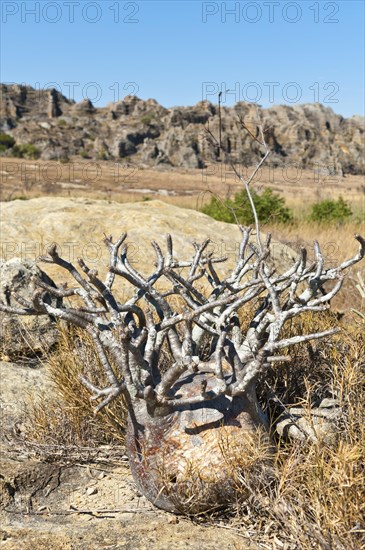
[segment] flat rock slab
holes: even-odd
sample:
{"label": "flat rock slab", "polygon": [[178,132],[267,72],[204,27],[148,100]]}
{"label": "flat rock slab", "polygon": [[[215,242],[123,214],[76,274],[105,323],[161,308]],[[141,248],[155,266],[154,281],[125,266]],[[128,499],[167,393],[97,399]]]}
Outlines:
{"label": "flat rock slab", "polygon": [[[216,221],[208,216],[193,210],[176,207],[157,200],[137,203],[118,203],[99,200],[42,197],[25,201],[17,200],[0,204],[2,213],[0,227],[2,238],[2,259],[7,260],[13,257],[19,257],[23,260],[35,260],[41,255],[47,253],[47,246],[54,242],[58,244],[60,253],[67,261],[76,262],[78,257],[82,257],[89,267],[98,269],[103,275],[107,269],[109,256],[103,241],[103,234],[112,235],[115,239],[124,232],[128,232],[128,257],[133,266],[146,275],[153,273],[156,256],[149,242],[155,239],[166,252],[165,237],[169,232],[173,238],[176,257],[181,260],[190,260],[194,254],[193,241],[201,243],[207,238],[212,239],[208,251],[214,251],[215,257],[228,256],[226,267],[222,264],[217,268],[219,272],[228,273],[234,264],[238,252],[241,239],[241,231],[234,225]],[[278,242],[272,241],[272,257],[278,268],[285,269],[296,255],[292,249]],[[53,265],[39,264],[53,278],[56,284],[68,278],[66,273]]]}

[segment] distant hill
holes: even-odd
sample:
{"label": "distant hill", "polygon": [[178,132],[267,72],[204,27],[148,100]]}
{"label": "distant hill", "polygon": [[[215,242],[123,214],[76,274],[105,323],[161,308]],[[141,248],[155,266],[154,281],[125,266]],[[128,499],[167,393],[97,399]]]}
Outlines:
{"label": "distant hill", "polygon": [[[73,155],[102,160],[124,160],[144,166],[171,166],[183,168],[202,168],[208,163],[219,160],[217,148],[210,145],[204,128],[207,124],[214,135],[218,136],[218,107],[208,101],[200,102],[194,106],[165,108],[152,99],[144,100],[131,96],[102,108],[95,108],[88,99],[76,104],[54,89],[39,91],[27,86],[1,84],[0,132],[11,135],[16,141],[16,154],[27,154],[19,145],[32,144],[40,158],[47,160],[67,160]],[[268,109],[260,109],[266,128],[266,139],[272,152],[267,163],[275,166],[296,165],[302,168],[322,167],[337,174],[365,174],[364,143],[364,117],[356,116],[346,119],[320,104],[304,104],[289,106],[274,106]],[[225,148],[231,151],[232,158],[236,162],[252,165],[257,162],[259,146],[238,123],[239,115],[254,134],[258,131],[256,109],[252,104],[240,102],[232,107],[222,107],[222,135]],[[11,147],[0,154],[12,155]]]}

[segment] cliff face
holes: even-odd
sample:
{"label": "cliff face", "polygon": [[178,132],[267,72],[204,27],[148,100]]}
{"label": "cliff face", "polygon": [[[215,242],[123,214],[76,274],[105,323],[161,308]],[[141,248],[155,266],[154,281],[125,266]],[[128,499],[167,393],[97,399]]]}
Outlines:
{"label": "cliff face", "polygon": [[[185,168],[200,168],[217,159],[218,151],[209,142],[205,128],[207,124],[214,135],[218,136],[218,107],[208,102],[200,102],[191,107],[165,108],[152,99],[144,101],[134,96],[128,96],[122,101],[110,104],[103,108],[95,108],[88,99],[78,103],[67,99],[55,89],[39,91],[26,86],[16,85],[1,85],[0,132],[11,134],[19,145],[31,143],[39,150],[41,158],[48,160],[66,159],[73,155],[81,155],[85,158],[118,160],[124,159],[142,166],[171,166]],[[319,167],[337,173],[365,174],[364,145],[364,118],[358,116],[346,119],[320,104],[305,104],[290,106],[275,106],[261,111],[266,130],[266,138],[272,152],[268,162],[276,166],[295,165],[302,168]],[[257,160],[258,146],[239,125],[239,115],[254,134],[258,131],[255,105],[241,102],[230,108],[222,107],[222,135],[225,148],[231,151],[232,158],[247,165],[255,164]]]}

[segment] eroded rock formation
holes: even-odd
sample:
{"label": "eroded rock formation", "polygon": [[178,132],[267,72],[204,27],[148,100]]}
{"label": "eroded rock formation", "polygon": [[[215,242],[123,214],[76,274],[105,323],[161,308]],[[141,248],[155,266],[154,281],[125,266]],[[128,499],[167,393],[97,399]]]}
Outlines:
{"label": "eroded rock formation", "polygon": [[[76,155],[99,160],[124,159],[142,166],[171,166],[183,168],[201,168],[218,158],[217,151],[209,145],[204,128],[209,122],[209,128],[218,136],[218,107],[207,101],[198,102],[195,106],[165,108],[152,99],[142,100],[135,96],[127,96],[122,100],[97,109],[87,98],[77,103],[68,99],[55,89],[39,91],[27,86],[17,85],[1,85],[0,131],[11,134],[19,144],[31,143],[39,149],[41,158],[48,160],[60,160]],[[274,106],[268,109],[260,109],[267,128],[266,137],[268,145],[272,151],[269,161],[274,166],[296,165],[302,168],[322,167],[337,174],[348,173],[362,175],[365,171],[365,162],[363,156],[364,118],[357,116],[347,119],[334,113],[332,109],[319,104],[305,104],[289,106]],[[254,134],[258,129],[256,107],[252,104],[240,102],[233,107],[222,107],[222,131],[225,149],[229,151],[235,161],[253,165],[258,152],[257,145],[238,123],[238,114],[242,117]]]}

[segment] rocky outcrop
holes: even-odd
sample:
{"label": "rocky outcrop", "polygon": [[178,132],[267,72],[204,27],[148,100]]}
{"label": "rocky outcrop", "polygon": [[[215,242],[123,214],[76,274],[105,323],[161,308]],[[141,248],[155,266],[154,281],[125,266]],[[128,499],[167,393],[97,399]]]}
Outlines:
{"label": "rocky outcrop", "polygon": [[79,103],[75,104],[72,109],[73,114],[81,117],[87,115],[93,114],[96,110],[92,103],[89,99],[85,99]]}
{"label": "rocky outcrop", "polygon": [[[208,101],[202,101],[191,107],[174,107],[166,109],[152,99],[142,100],[135,96],[128,96],[103,108],[96,108],[88,98],[77,104],[67,99],[55,89],[39,91],[27,86],[15,85],[1,85],[0,131],[11,134],[19,144],[31,143],[39,149],[42,158],[46,160],[68,158],[73,155],[97,159],[126,159],[141,166],[156,166],[163,165],[184,168],[200,168],[211,162],[219,161],[218,149],[209,143],[205,129],[208,124],[211,131],[217,136],[219,119],[217,107]],[[302,168],[321,169],[338,174],[365,174],[365,161],[363,156],[364,118],[359,116],[346,119],[320,104],[305,104],[288,106],[274,106],[268,109],[260,109],[266,128],[266,138],[272,152],[267,162],[275,166],[295,165]],[[225,148],[229,150],[235,162],[251,165],[256,163],[259,147],[241,127],[238,121],[238,116],[242,117],[253,133],[258,133],[256,105],[240,102],[233,107],[221,108],[222,132]]]}
{"label": "rocky outcrop", "polygon": [[[47,316],[16,316],[0,312],[0,354],[5,360],[43,354],[49,351],[57,341],[58,333],[55,320]],[[36,276],[49,285],[55,286],[52,280],[40,269],[36,265],[34,261],[25,260],[23,261],[16,257],[0,263],[0,278],[1,282],[0,293],[1,302],[9,306],[22,308],[26,302],[20,303],[15,297],[29,302],[35,289],[34,277]],[[48,304],[55,301],[48,295]]]}
{"label": "rocky outcrop", "polygon": [[19,85],[1,85],[0,90],[0,117],[2,127],[7,121],[10,126],[18,125],[20,120],[37,120],[38,122],[50,118],[56,118],[63,115],[64,111],[67,111],[74,103],[66,98],[54,88],[43,90],[38,90],[27,86]]}

